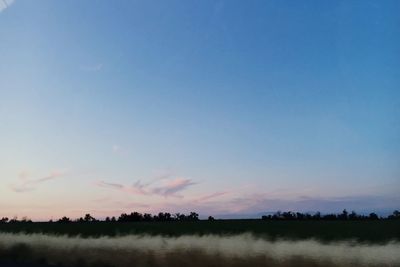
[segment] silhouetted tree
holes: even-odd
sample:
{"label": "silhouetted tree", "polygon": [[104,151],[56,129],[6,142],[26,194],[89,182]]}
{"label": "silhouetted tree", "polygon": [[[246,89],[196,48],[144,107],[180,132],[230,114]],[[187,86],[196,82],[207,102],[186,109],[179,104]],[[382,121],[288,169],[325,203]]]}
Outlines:
{"label": "silhouetted tree", "polygon": [[400,211],[396,210],[394,211],[393,211],[392,215],[390,215],[389,214],[388,219],[400,219]]}
{"label": "silhouetted tree", "polygon": [[189,216],[188,217],[190,221],[198,221],[199,219],[199,214],[198,214],[195,212],[190,212]]}
{"label": "silhouetted tree", "polygon": [[178,221],[184,221],[186,220],[186,216],[185,215],[180,213],[176,213],[174,216],[174,219]]}
{"label": "silhouetted tree", "polygon": [[136,212],[132,212],[132,213],[128,215],[129,214],[124,213],[119,216],[118,221],[123,222],[134,222],[143,221],[143,215],[140,213]]}
{"label": "silhouetted tree", "polygon": [[282,219],[287,220],[294,220],[296,218],[294,213],[290,211],[288,212],[283,212],[282,215]]}
{"label": "silhouetted tree", "polygon": [[272,219],[274,220],[278,220],[283,218],[281,212],[282,211],[277,211],[276,213],[272,215]]}
{"label": "silhouetted tree", "polygon": [[93,222],[97,220],[92,216],[90,214],[86,214],[83,219],[84,222]]}
{"label": "silhouetted tree", "polygon": [[9,220],[9,223],[18,223],[19,221],[18,222],[18,217],[17,216],[13,217],[13,218]]}
{"label": "silhouetted tree", "polygon": [[400,219],[400,212],[396,210],[393,214],[385,218],[379,217],[376,213],[371,213],[367,216],[358,214],[354,211],[349,214],[346,209],[339,214],[333,214],[335,213],[321,215],[321,213],[317,212],[313,215],[306,213],[305,214],[298,212],[295,213],[290,211],[286,212],[277,211],[274,215],[264,215],[260,218],[263,220],[368,220],[391,219]]}
{"label": "silhouetted tree", "polygon": [[215,221],[215,218],[213,216],[209,216],[208,219],[208,221]]}
{"label": "silhouetted tree", "polygon": [[119,216],[118,221],[121,222],[128,222],[129,221],[128,218],[129,218],[127,214],[125,213],[123,213]]}
{"label": "silhouetted tree", "polygon": [[342,212],[342,214],[338,215],[337,218],[343,220],[347,220],[348,218],[348,213],[346,209],[345,208]]}
{"label": "silhouetted tree", "polygon": [[143,216],[143,220],[146,221],[152,221],[153,220],[153,216],[150,214],[149,213],[145,213]]}
{"label": "silhouetted tree", "polygon": [[321,213],[320,212],[316,212],[312,217],[312,219],[316,220],[320,220],[321,218]]}
{"label": "silhouetted tree", "polygon": [[272,215],[263,215],[261,219],[264,220],[271,220],[272,219]]}
{"label": "silhouetted tree", "polygon": [[65,216],[58,220],[59,223],[71,223],[72,222],[71,219]]}
{"label": "silhouetted tree", "polygon": [[143,220],[143,216],[142,214],[137,212],[132,212],[130,216],[132,221],[141,221]]}
{"label": "silhouetted tree", "polygon": [[357,212],[353,211],[348,215],[348,219],[350,220],[354,220],[361,219],[361,216],[356,213]]}
{"label": "silhouetted tree", "polygon": [[166,213],[160,212],[161,213],[157,213],[159,214],[153,217],[155,219],[153,220],[160,221],[172,221],[173,219],[173,218],[170,213]]}
{"label": "silhouetted tree", "polygon": [[340,215],[332,214],[325,214],[327,215],[323,215],[322,218],[324,220],[336,220],[338,219]]}
{"label": "silhouetted tree", "polygon": [[368,218],[371,220],[378,220],[379,218],[377,214],[375,213],[370,213]]}

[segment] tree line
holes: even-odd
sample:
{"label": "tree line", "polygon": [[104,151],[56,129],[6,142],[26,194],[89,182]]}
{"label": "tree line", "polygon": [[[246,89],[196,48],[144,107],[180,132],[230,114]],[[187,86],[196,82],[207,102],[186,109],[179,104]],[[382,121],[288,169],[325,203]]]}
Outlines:
{"label": "tree line", "polygon": [[364,215],[358,214],[354,211],[349,213],[345,208],[341,213],[337,214],[333,213],[325,214],[321,214],[320,212],[316,212],[315,214],[295,212],[290,211],[286,212],[281,212],[279,211],[275,213],[270,215],[266,215],[262,216],[261,220],[385,220],[400,219],[400,211],[396,210],[390,215],[386,217],[379,216],[375,213],[371,213],[368,215]]}
{"label": "tree line", "polygon": [[[51,220],[48,222],[55,223],[79,223],[102,222],[157,222],[180,221],[199,221],[199,215],[195,212],[191,212],[188,214],[177,213],[173,214],[166,212],[161,212],[155,215],[147,213],[132,212],[131,214],[123,213],[118,217],[107,217],[102,220],[96,218],[89,214],[88,214],[75,220],[70,219],[69,217],[65,216],[55,221]],[[261,220],[288,220],[286,221],[295,220],[297,221],[302,220],[387,220],[400,219],[400,211],[396,210],[390,215],[386,217],[379,216],[375,213],[371,213],[368,215],[364,215],[358,214],[354,211],[349,213],[345,208],[342,213],[334,214],[336,213],[325,214],[321,214],[321,212],[317,212],[313,214],[288,211],[284,212],[279,211],[273,214],[261,216]],[[32,221],[26,217],[19,219],[15,217],[11,219],[4,217],[0,219],[0,223],[32,223]],[[210,216],[208,218],[209,221],[215,221],[214,217]]]}
{"label": "tree line", "polygon": [[[177,213],[173,214],[166,212],[161,212],[155,215],[147,213],[132,212],[131,214],[123,213],[118,217],[107,217],[103,220],[97,219],[90,214],[86,214],[86,215],[75,220],[65,216],[55,221],[51,220],[48,222],[53,223],[53,222],[57,223],[79,223],[102,222],[153,222],[182,221],[199,221],[199,215],[195,212],[191,212],[188,214]],[[4,216],[0,221],[0,223],[16,223],[21,222],[28,223],[32,223],[32,221],[26,217],[24,217],[20,220],[17,218],[10,219]]]}

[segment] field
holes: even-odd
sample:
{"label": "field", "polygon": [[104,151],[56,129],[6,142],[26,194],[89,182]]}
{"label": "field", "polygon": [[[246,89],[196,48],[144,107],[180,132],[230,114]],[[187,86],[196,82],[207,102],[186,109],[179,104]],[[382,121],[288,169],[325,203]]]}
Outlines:
{"label": "field", "polygon": [[32,263],[36,267],[58,266],[73,267],[126,267],[141,266],[145,267],[192,266],[264,266],[279,267],[302,266],[328,267],[345,266],[400,266],[400,220],[370,221],[272,221],[250,220],[218,220],[216,221],[181,222],[150,222],[116,223],[97,222],[89,223],[20,223],[0,225],[0,266],[30,267]]}
{"label": "field", "polygon": [[280,239],[300,240],[307,239],[314,239],[326,242],[332,241],[349,240],[356,240],[360,242],[376,243],[385,242],[392,240],[400,240],[400,220],[360,221],[273,221],[251,220],[218,220],[214,221],[182,222],[154,222],[112,223],[102,222],[80,223],[28,223],[0,224],[0,232],[13,233],[40,233],[56,235],[80,236],[85,237],[114,236],[132,234],[140,235],[141,234],[170,236],[193,235],[204,235],[208,234],[223,235],[229,235],[247,233],[251,233],[257,236],[267,237],[271,240]]}

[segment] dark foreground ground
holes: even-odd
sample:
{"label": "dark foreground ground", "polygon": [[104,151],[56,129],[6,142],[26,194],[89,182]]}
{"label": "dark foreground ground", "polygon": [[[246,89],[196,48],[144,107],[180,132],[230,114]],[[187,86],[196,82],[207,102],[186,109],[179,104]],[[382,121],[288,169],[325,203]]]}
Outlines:
{"label": "dark foreground ground", "polygon": [[0,232],[15,233],[38,233],[74,236],[79,235],[83,237],[114,236],[130,234],[141,234],[171,236],[216,234],[222,235],[248,233],[252,233],[257,236],[265,236],[273,240],[279,238],[295,240],[306,239],[312,238],[323,241],[348,240],[350,239],[362,242],[376,243],[394,240],[400,240],[400,220],[358,221],[273,221],[251,220],[218,220],[214,221],[180,222],[141,222],[121,223],[117,222],[113,223],[103,222],[79,223],[24,223],[0,224]]}
{"label": "dark foreground ground", "polygon": [[34,264],[26,263],[16,262],[4,261],[0,260],[0,266],[3,267],[54,267],[56,266],[51,266],[43,264]]}

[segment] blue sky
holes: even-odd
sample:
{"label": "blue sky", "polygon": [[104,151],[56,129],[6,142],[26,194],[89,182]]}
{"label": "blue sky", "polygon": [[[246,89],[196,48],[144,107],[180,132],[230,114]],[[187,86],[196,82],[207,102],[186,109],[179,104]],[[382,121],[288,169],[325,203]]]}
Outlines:
{"label": "blue sky", "polygon": [[64,214],[75,216],[88,212],[102,216],[133,210],[156,212],[160,210],[177,211],[196,210],[204,214],[247,214],[282,209],[337,211],[344,208],[362,210],[386,211],[394,208],[400,192],[400,94],[399,90],[400,34],[399,1],[393,1],[128,1],[44,1],[4,0],[0,6],[0,208],[10,215],[47,218]]}

